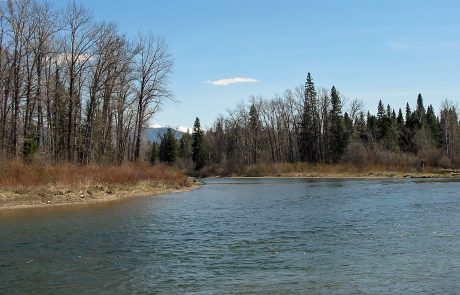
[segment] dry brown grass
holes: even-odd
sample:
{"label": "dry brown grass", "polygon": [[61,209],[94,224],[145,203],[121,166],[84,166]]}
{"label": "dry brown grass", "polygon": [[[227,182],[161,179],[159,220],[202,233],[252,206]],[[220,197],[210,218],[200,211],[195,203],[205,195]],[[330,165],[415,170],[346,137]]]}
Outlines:
{"label": "dry brown grass", "polygon": [[293,163],[262,164],[252,165],[242,168],[241,173],[235,173],[234,176],[259,177],[269,176],[280,177],[374,177],[401,177],[409,175],[414,176],[420,176],[429,175],[434,176],[437,174],[441,174],[437,168],[426,167],[422,171],[413,167],[402,163],[400,164],[370,164],[365,166],[361,165],[355,165],[347,163],[343,163],[331,165],[325,164]]}
{"label": "dry brown grass", "polygon": [[140,182],[149,181],[161,184],[183,186],[187,185],[188,181],[187,177],[178,170],[164,165],[151,166],[145,163],[131,164],[124,164],[120,166],[102,166],[96,165],[80,166],[73,164],[43,165],[35,164],[26,164],[21,161],[9,161],[0,163],[0,187],[5,188],[31,188],[55,185],[69,186],[90,185],[102,184],[103,185],[134,185]]}

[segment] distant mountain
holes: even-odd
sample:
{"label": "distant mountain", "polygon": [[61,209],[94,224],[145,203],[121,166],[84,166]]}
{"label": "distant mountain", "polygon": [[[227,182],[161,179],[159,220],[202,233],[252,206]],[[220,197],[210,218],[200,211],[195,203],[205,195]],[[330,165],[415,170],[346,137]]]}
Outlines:
{"label": "distant mountain", "polygon": [[[144,130],[143,139],[144,137],[145,142],[155,142],[159,143],[164,134],[166,133],[168,129],[167,127],[163,127],[157,128],[149,127]],[[173,129],[175,137],[175,138],[179,140],[183,136],[183,132]]]}

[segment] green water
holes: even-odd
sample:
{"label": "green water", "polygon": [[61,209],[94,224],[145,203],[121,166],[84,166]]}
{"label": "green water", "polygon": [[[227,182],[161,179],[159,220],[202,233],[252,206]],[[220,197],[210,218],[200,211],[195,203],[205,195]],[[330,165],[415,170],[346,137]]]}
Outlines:
{"label": "green water", "polygon": [[443,181],[389,180],[337,180],[261,179],[252,180],[208,179],[202,188],[190,192],[104,204],[76,207],[0,211],[0,294],[304,294],[458,294],[460,289],[460,183]]}

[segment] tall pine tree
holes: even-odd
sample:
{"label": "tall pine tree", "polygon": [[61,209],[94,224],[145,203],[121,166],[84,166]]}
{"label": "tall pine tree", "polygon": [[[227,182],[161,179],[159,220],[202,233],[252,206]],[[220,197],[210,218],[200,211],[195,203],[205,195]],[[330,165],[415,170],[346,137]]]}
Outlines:
{"label": "tall pine tree", "polygon": [[346,134],[344,126],[344,122],[342,114],[342,103],[339,94],[334,85],[331,90],[331,101],[332,107],[330,113],[330,138],[329,147],[330,153],[329,157],[331,162],[334,163],[338,162],[343,154],[346,147]]}
{"label": "tall pine tree", "polygon": [[159,155],[160,161],[170,164],[174,163],[176,161],[178,152],[178,146],[176,138],[175,138],[173,130],[169,127],[167,131],[162,137],[159,149]]}
{"label": "tall pine tree", "polygon": [[317,99],[317,95],[314,83],[310,73],[308,73],[304,93],[304,103],[301,122],[301,157],[303,161],[307,161],[313,163],[318,163],[320,160],[320,148],[321,134],[320,130],[318,106]]}
{"label": "tall pine tree", "polygon": [[426,112],[424,107],[422,95],[419,92],[417,99],[417,105],[415,113],[415,119],[417,126],[417,128],[421,129],[424,125],[425,121],[425,114]]}
{"label": "tall pine tree", "polygon": [[415,143],[416,124],[416,120],[414,114],[411,110],[409,103],[406,103],[405,122],[405,127],[400,138],[400,149],[405,152],[417,153],[417,146]]}
{"label": "tall pine tree", "polygon": [[437,148],[441,147],[442,142],[442,138],[440,124],[438,119],[434,111],[433,105],[429,105],[427,109],[426,115],[425,117],[426,127],[429,129],[433,145]]}
{"label": "tall pine tree", "polygon": [[378,138],[379,140],[383,140],[385,138],[389,131],[391,123],[389,116],[391,116],[391,110],[388,109],[386,110],[381,100],[379,100],[377,116],[377,120]]}
{"label": "tall pine tree", "polygon": [[196,117],[194,124],[192,136],[192,159],[195,165],[195,170],[197,171],[203,168],[205,164],[204,141],[204,133],[202,129],[201,128],[200,121],[198,117]]}

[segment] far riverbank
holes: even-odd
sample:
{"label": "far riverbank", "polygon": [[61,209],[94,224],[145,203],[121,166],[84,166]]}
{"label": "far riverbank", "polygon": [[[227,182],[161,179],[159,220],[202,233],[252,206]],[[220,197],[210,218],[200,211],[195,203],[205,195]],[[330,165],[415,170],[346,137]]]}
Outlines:
{"label": "far riverbank", "polygon": [[405,178],[460,178],[460,171],[456,169],[445,169],[433,167],[414,168],[391,166],[378,165],[361,167],[357,166],[344,164],[326,165],[321,164],[315,165],[304,163],[297,163],[293,164],[287,163],[279,163],[277,164],[261,164],[246,166],[231,172],[218,167],[210,167],[205,171],[204,176],[211,177],[254,178],[355,178],[359,179],[390,178],[396,178],[400,179]]}
{"label": "far riverbank", "polygon": [[[274,175],[270,174],[262,176],[243,176],[235,175],[226,177],[235,179],[242,178],[292,178],[315,179],[382,179],[393,178],[397,179],[412,178],[417,178],[421,179],[432,178],[460,179],[460,176],[450,174],[440,173],[412,173],[390,172],[382,172],[378,173],[364,173],[360,174],[350,173],[339,173],[337,174],[333,173],[329,174],[321,173],[310,173],[304,174],[294,173],[283,173]],[[214,177],[220,177],[219,175]]]}

